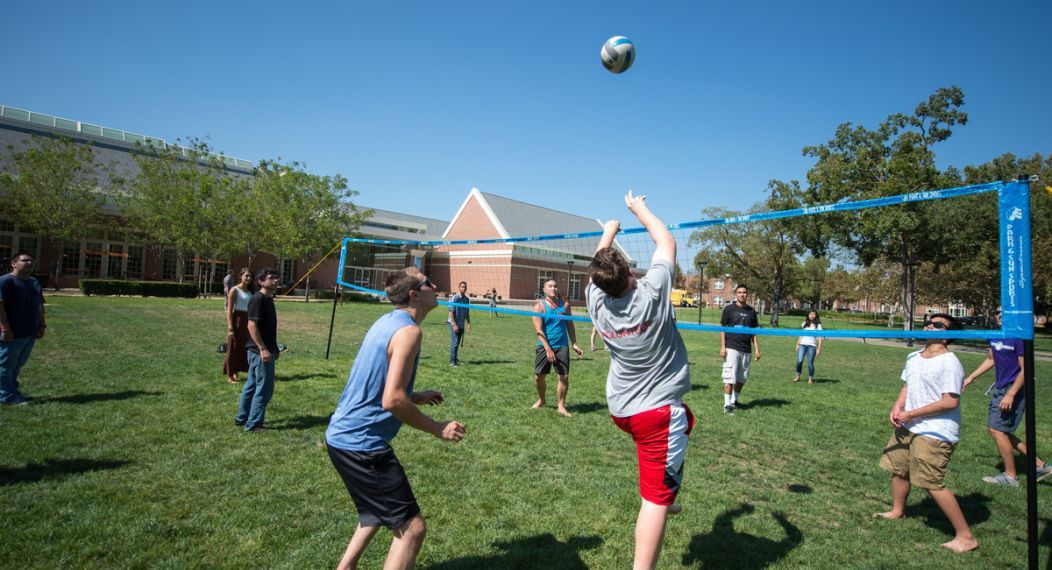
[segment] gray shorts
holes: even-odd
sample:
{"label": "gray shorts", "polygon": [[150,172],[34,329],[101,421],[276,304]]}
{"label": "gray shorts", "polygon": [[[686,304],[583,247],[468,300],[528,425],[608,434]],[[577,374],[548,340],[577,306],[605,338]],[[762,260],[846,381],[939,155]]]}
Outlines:
{"label": "gray shorts", "polygon": [[752,358],[751,352],[740,352],[734,349],[727,348],[723,366],[722,375],[723,384],[743,384],[747,381]]}
{"label": "gray shorts", "polygon": [[992,398],[988,410],[988,424],[989,428],[1006,433],[1013,433],[1018,427],[1023,417],[1025,408],[1025,397],[1022,389],[1015,397],[1012,409],[1007,412],[1003,412],[999,407],[1002,399],[1011,387],[1011,384],[999,389],[995,389],[992,393]]}
{"label": "gray shorts", "polygon": [[558,376],[568,376],[570,363],[569,352],[569,347],[552,348],[555,355],[555,363],[547,361],[546,351],[542,346],[538,346],[536,350],[535,363],[535,374],[540,375],[545,375],[549,374],[554,363]]}

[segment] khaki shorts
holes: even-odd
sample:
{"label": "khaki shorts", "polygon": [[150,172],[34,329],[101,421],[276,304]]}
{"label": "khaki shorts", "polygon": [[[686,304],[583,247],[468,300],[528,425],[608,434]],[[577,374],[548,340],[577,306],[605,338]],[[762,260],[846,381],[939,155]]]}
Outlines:
{"label": "khaki shorts", "polygon": [[945,488],[944,481],[948,464],[956,444],[943,441],[928,436],[916,435],[905,428],[896,428],[883,453],[880,462],[880,467],[910,481],[911,485],[931,490],[939,490]]}

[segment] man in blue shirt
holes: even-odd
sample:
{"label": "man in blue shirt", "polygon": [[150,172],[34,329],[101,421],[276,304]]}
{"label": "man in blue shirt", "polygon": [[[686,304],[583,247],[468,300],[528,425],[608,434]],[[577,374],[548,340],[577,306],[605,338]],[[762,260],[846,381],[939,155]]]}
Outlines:
{"label": "man in blue shirt", "polygon": [[452,306],[456,305],[467,305],[471,303],[467,293],[467,282],[461,281],[458,287],[458,292],[450,299],[449,314],[447,320],[450,326],[451,339],[450,350],[450,366],[455,367],[459,366],[458,352],[464,341],[464,335],[470,332],[470,309],[465,306]]}
{"label": "man in blue shirt", "polygon": [[395,309],[379,318],[370,328],[362,343],[326,433],[328,454],[358,509],[359,523],[338,566],[339,570],[356,568],[360,557],[381,526],[389,527],[394,534],[384,568],[412,568],[425,538],[426,525],[404,470],[389,443],[397,434],[404,423],[446,441],[460,441],[465,435],[465,426],[457,421],[435,421],[420,411],[419,405],[443,403],[443,395],[435,391],[413,391],[422,337],[419,325],[437,305],[435,285],[412,266],[389,277],[384,290]]}
{"label": "man in blue shirt", "polygon": [[[976,370],[964,380],[964,388],[993,367],[996,378],[988,411],[988,430],[996,445],[1005,466],[1004,472],[994,476],[983,476],[984,482],[1017,488],[1019,484],[1013,449],[1026,456],[1027,451],[1026,444],[1014,434],[1023,417],[1025,407],[1024,390],[1024,362],[1023,341],[1019,339],[989,339],[990,348],[986,360],[978,366]],[[1052,475],[1052,466],[1037,458],[1037,481]],[[998,325],[1001,326],[1001,307],[995,313]]]}
{"label": "man in blue shirt", "polygon": [[31,275],[33,264],[32,256],[25,253],[18,253],[11,258],[11,272],[0,277],[0,405],[24,405],[30,401],[19,392],[18,375],[28,359],[37,339],[43,338],[46,328],[41,287]]}
{"label": "man in blue shirt", "polygon": [[[565,407],[568,390],[568,378],[570,363],[569,351],[571,347],[580,357],[584,352],[577,346],[575,327],[571,320],[534,316],[532,319],[538,339],[535,357],[535,382],[539,400],[531,408],[536,409],[543,407],[546,402],[546,378],[554,364],[558,376],[557,401],[557,412],[566,417],[572,416]],[[549,315],[571,315],[570,304],[559,296],[557,283],[553,278],[544,283],[544,298],[534,306],[534,312]]]}

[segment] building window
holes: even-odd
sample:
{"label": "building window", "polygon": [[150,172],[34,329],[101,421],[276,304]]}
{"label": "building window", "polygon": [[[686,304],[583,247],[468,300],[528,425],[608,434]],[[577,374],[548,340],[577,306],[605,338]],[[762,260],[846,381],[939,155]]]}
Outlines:
{"label": "building window", "polygon": [[36,235],[28,232],[23,228],[16,226],[11,222],[6,220],[0,220],[0,262],[3,272],[7,272],[10,268],[9,263],[10,258],[17,252],[26,253],[39,260],[39,248],[40,240]]}
{"label": "building window", "polygon": [[549,280],[553,278],[552,270],[538,270],[537,293],[537,298],[543,297],[543,292],[544,284]]}
{"label": "building window", "polygon": [[123,244],[114,244],[112,243],[108,245],[107,260],[107,278],[123,278],[124,274],[122,267],[127,256],[126,256]]}
{"label": "building window", "polygon": [[143,270],[144,250],[143,246],[130,245],[127,250],[125,275],[130,278],[139,279],[143,278]]}
{"label": "building window", "polygon": [[285,260],[281,260],[279,264],[279,277],[280,281],[283,286],[289,286],[294,282],[292,282],[294,267],[294,261],[290,259]]}
{"label": "building window", "polygon": [[953,317],[963,317],[968,316],[968,307],[960,302],[955,302],[949,304],[949,314]]}
{"label": "building window", "polygon": [[581,278],[580,274],[571,274],[569,282],[569,287],[568,295],[571,300],[580,300],[580,288]]}
{"label": "building window", "polygon": [[722,307],[724,303],[723,298],[722,296],[715,296],[713,302],[716,307]]}
{"label": "building window", "polygon": [[725,285],[723,280],[721,279],[719,280],[715,280],[713,283],[713,288],[717,290],[723,290]]}
{"label": "building window", "polygon": [[164,280],[175,280],[177,276],[178,255],[175,251],[167,250],[163,252],[162,265],[162,273],[161,278]]}
{"label": "building window", "polygon": [[85,277],[92,278],[96,278],[101,277],[103,254],[103,243],[94,241],[84,242],[84,260],[83,264]]}

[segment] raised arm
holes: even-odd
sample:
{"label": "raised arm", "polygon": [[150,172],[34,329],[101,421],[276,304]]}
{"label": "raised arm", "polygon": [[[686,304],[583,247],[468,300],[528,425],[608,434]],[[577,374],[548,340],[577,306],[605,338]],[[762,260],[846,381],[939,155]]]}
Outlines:
{"label": "raised arm", "polygon": [[660,259],[674,263],[676,256],[676,244],[675,240],[664,224],[646,206],[646,196],[633,196],[631,190],[625,195],[625,202],[629,209],[639,220],[647,230],[656,247],[652,260],[656,261]]}
{"label": "raised arm", "polygon": [[597,252],[602,249],[612,246],[615,236],[620,230],[620,223],[616,220],[610,220],[604,224],[604,232],[600,240],[596,250]]}

